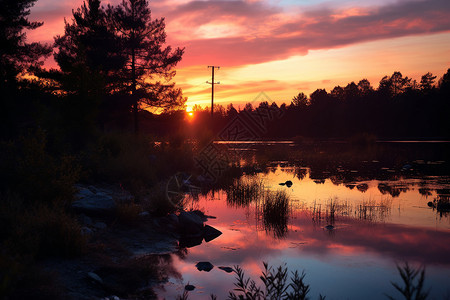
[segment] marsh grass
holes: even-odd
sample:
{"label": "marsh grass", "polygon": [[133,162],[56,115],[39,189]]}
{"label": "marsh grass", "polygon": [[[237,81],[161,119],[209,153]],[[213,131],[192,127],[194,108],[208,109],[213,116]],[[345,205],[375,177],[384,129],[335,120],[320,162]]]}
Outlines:
{"label": "marsh grass", "polygon": [[390,215],[392,204],[392,198],[383,198],[379,201],[371,199],[364,201],[359,205],[356,206],[355,213],[358,218],[364,220],[376,222],[377,221],[383,221]]}
{"label": "marsh grass", "polygon": [[267,231],[272,232],[275,237],[280,238],[284,237],[288,230],[287,224],[291,213],[290,200],[288,195],[285,190],[280,190],[274,191],[266,190],[264,196],[262,200],[262,215],[264,227]]}
{"label": "marsh grass", "polygon": [[333,224],[336,218],[343,216],[354,217],[358,219],[370,222],[382,222],[390,215],[392,206],[392,198],[388,197],[384,197],[379,200],[372,199],[364,200],[359,203],[352,203],[346,200],[344,201],[337,198],[329,198],[326,203],[321,203],[315,200],[309,210],[313,221],[320,221],[324,219],[330,224]]}
{"label": "marsh grass", "polygon": [[234,207],[246,207],[250,205],[250,203],[257,201],[264,191],[264,185],[262,180],[256,177],[243,177],[245,178],[235,179],[230,187],[226,188],[227,199],[227,203]]}

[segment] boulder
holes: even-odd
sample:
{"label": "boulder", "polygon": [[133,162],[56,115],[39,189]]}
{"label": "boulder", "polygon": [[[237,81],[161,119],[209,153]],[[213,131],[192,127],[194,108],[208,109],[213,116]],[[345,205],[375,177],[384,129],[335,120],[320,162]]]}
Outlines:
{"label": "boulder", "polygon": [[205,242],[209,242],[222,234],[222,232],[209,225],[205,225],[203,231],[203,235]]}
{"label": "boulder", "polygon": [[201,244],[203,240],[203,236],[202,235],[194,236],[190,235],[190,236],[185,235],[181,235],[179,239],[179,247],[182,248],[191,248],[195,246],[197,246]]}
{"label": "boulder", "polygon": [[80,188],[76,195],[76,199],[72,204],[72,208],[77,211],[90,215],[100,215],[112,212],[116,207],[113,197],[102,192],[95,193],[88,189],[84,188]]}
{"label": "boulder", "polygon": [[182,234],[190,236],[202,236],[204,224],[203,219],[197,214],[193,212],[188,212],[182,211],[178,217],[179,221],[179,226]]}

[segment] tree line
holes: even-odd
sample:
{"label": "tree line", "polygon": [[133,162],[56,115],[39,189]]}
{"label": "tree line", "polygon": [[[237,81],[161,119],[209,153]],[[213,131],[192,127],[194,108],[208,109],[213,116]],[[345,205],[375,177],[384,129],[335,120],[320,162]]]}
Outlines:
{"label": "tree line", "polygon": [[205,123],[211,124],[207,127],[215,133],[221,132],[236,116],[242,116],[246,114],[264,112],[269,108],[280,112],[280,117],[276,118],[267,122],[264,132],[258,138],[273,138],[278,139],[299,137],[320,138],[349,138],[354,136],[369,135],[378,138],[394,139],[421,138],[428,139],[433,138],[448,139],[450,135],[449,127],[450,105],[450,68],[440,79],[431,73],[424,74],[419,82],[397,71],[390,76],[384,76],[376,89],[367,79],[362,79],[358,83],[352,82],[343,87],[337,86],[328,92],[324,89],[317,89],[308,96],[302,92],[293,97],[291,102],[279,105],[275,102],[247,103],[243,109],[236,109],[231,103],[226,107],[215,105],[214,120],[209,117],[209,108],[203,108],[196,105],[192,108],[197,118],[190,126],[199,130],[205,127]]}

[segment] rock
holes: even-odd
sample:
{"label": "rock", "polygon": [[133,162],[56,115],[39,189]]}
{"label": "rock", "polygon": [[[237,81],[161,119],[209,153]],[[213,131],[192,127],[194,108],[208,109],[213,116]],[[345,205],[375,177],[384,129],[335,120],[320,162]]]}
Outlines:
{"label": "rock", "polygon": [[332,225],[328,225],[324,227],[326,228],[325,229],[329,230],[333,230],[335,227]]}
{"label": "rock", "polygon": [[182,211],[179,216],[179,225],[182,233],[186,235],[195,236],[201,236],[203,232],[203,225],[204,227],[203,221],[201,217],[195,213]]}
{"label": "rock", "polygon": [[98,284],[103,285],[103,281],[96,273],[92,272],[88,272],[87,275],[88,278],[94,282]]}
{"label": "rock", "polygon": [[430,207],[434,207],[434,203],[430,201],[426,204]]}
{"label": "rock", "polygon": [[146,217],[150,215],[150,213],[146,211],[142,211],[144,212],[140,212],[138,215],[141,217]]}
{"label": "rock", "polygon": [[192,285],[189,284],[185,286],[185,290],[190,291],[192,291],[196,288],[194,287],[196,286]]}
{"label": "rock", "polygon": [[80,223],[88,226],[92,226],[93,224],[93,223],[92,219],[84,214],[80,214],[78,217],[78,221],[79,219]]}
{"label": "rock", "polygon": [[91,230],[89,227],[84,226],[84,227],[81,228],[81,234],[84,236],[89,236],[93,234],[92,228]]}
{"label": "rock", "polygon": [[169,221],[170,222],[175,225],[178,226],[179,224],[179,219],[177,215],[173,213],[171,215],[170,213],[167,217]]}
{"label": "rock", "polygon": [[108,226],[104,223],[102,222],[98,222],[94,224],[94,226],[96,229],[100,229],[100,230],[108,228],[106,227]]}
{"label": "rock", "polygon": [[182,235],[179,240],[179,247],[182,248],[191,248],[195,246],[197,246],[201,244],[203,240],[203,236],[202,235],[196,236],[190,236]]}
{"label": "rock", "polygon": [[196,267],[199,271],[203,271],[208,272],[212,270],[214,266],[209,262],[200,262],[196,264]]}
{"label": "rock", "polygon": [[406,164],[402,167],[402,171],[408,171],[412,170],[412,165],[408,164]]}
{"label": "rock", "polygon": [[228,273],[234,272],[232,271],[234,270],[230,267],[227,267],[221,266],[222,267],[217,267],[220,269]]}
{"label": "rock", "polygon": [[283,182],[284,183],[279,183],[279,185],[283,186],[287,184]]}
{"label": "rock", "polygon": [[90,190],[82,187],[76,195],[77,200],[72,203],[72,208],[77,211],[82,212],[86,214],[96,214],[94,215],[109,213],[113,211],[116,207],[116,205],[112,197],[112,196],[106,194],[102,192],[94,193]]}
{"label": "rock", "polygon": [[202,219],[203,222],[205,222],[207,221],[207,217],[202,211],[198,210],[195,210],[190,212],[197,215]]}
{"label": "rock", "polygon": [[292,181],[289,180],[285,182],[285,183],[287,187],[291,187],[293,185]]}
{"label": "rock", "polygon": [[83,198],[90,197],[95,195],[90,189],[86,188],[79,187],[78,190],[77,194],[75,195],[79,198]]}
{"label": "rock", "polygon": [[203,231],[203,235],[205,242],[209,242],[214,239],[218,237],[222,234],[222,232],[209,225],[205,225]]}

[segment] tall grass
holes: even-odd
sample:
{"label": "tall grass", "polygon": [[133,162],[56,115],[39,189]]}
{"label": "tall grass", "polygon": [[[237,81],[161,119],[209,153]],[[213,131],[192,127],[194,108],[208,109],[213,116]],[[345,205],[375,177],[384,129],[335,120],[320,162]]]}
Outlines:
{"label": "tall grass", "polygon": [[315,200],[310,209],[311,216],[314,221],[318,221],[325,219],[329,224],[333,224],[336,217],[343,216],[352,216],[361,220],[372,222],[384,221],[391,214],[392,198],[386,197],[379,200],[372,199],[364,200],[359,203],[352,203],[348,201],[343,201],[336,198],[331,198],[325,203],[319,203]]}
{"label": "tall grass", "polygon": [[273,191],[267,190],[262,201],[262,213],[264,225],[266,231],[272,232],[274,236],[279,238],[284,237],[288,230],[287,226],[289,217],[291,212],[290,205],[290,200],[288,194],[283,190]]}
{"label": "tall grass", "polygon": [[226,190],[227,198],[227,202],[230,206],[239,207],[247,207],[251,203],[257,201],[262,194],[263,196],[264,186],[262,180],[256,177],[243,177],[245,178],[235,179],[231,185]]}
{"label": "tall grass", "polygon": [[291,212],[290,198],[286,191],[282,190],[273,191],[266,189],[262,180],[256,176],[252,176],[250,177],[242,177],[239,179],[235,179],[231,185],[226,189],[227,201],[227,205],[234,207],[249,207],[254,205],[255,217],[263,226],[266,231],[273,233],[274,237],[280,238],[284,236],[288,230],[287,226],[289,217]]}

